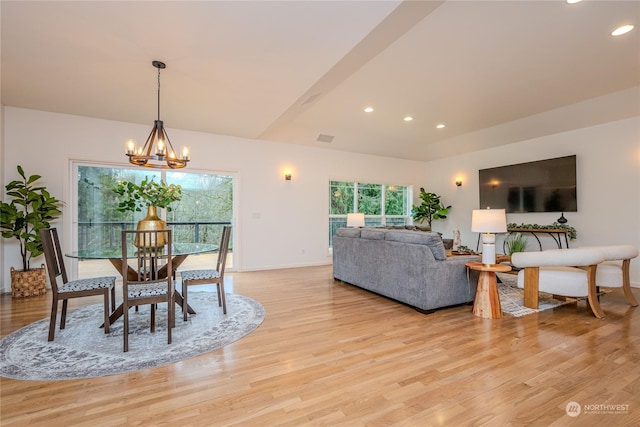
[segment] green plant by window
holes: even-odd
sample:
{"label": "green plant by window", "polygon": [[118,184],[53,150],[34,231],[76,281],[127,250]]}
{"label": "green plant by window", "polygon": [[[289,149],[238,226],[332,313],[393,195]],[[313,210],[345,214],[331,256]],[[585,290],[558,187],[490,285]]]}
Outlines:
{"label": "green plant by window", "polygon": [[413,220],[421,223],[425,221],[428,223],[429,227],[431,227],[432,220],[442,219],[446,219],[448,212],[451,207],[450,205],[445,207],[437,194],[425,191],[424,188],[420,188],[420,194],[419,196],[422,201],[421,205],[413,205],[412,210]]}
{"label": "green plant by window", "polygon": [[145,176],[139,185],[131,182],[122,182],[118,183],[113,191],[124,199],[119,202],[117,210],[121,212],[134,211],[141,212],[143,207],[154,206],[158,208],[166,208],[168,212],[172,210],[170,204],[181,199],[182,195],[182,186],[174,184],[167,185],[163,180],[159,183]]}

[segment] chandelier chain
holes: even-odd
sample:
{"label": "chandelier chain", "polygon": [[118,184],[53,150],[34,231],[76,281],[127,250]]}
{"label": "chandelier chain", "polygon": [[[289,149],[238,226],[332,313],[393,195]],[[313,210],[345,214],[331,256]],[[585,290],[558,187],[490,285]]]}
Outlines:
{"label": "chandelier chain", "polygon": [[160,70],[162,69],[158,68],[158,91],[157,96],[158,100],[157,104],[157,115],[159,121],[160,119]]}

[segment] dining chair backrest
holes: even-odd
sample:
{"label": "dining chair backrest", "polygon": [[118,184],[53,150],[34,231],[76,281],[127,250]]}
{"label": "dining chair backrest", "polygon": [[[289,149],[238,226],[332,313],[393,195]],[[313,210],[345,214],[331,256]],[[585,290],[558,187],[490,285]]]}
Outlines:
{"label": "dining chair backrest", "polygon": [[104,303],[104,332],[109,334],[110,314],[115,308],[115,276],[108,276],[84,278],[69,281],[67,275],[62,252],[56,228],[46,228],[39,231],[53,295],[49,329],[48,341],[53,341],[55,334],[55,326],[57,319],[58,303],[62,300],[62,310],[60,318],[60,330],[65,328],[68,299],[102,295]]}
{"label": "dining chair backrest", "polygon": [[188,315],[188,288],[190,285],[211,284],[216,284],[218,297],[218,303],[223,309],[223,314],[227,314],[224,284],[224,274],[226,266],[226,261],[230,243],[231,226],[224,226],[222,232],[218,253],[217,261],[215,270],[211,269],[187,270],[181,272],[182,284],[182,308],[184,321],[187,321]]}
{"label": "dining chair backrest", "polygon": [[223,276],[226,265],[226,260],[229,249],[231,226],[224,226],[223,229],[219,249],[217,262],[216,266],[216,270]]}
{"label": "dining chair backrest", "polygon": [[[167,302],[167,323],[168,345],[172,340],[171,330],[174,324],[174,296],[172,258],[172,230],[122,230],[122,272],[123,282],[123,308],[124,326],[123,330],[124,352],[128,352],[129,318],[128,312],[130,307],[145,305],[150,305],[151,323],[151,332],[155,331],[156,304]],[[135,263],[134,268],[135,272],[134,277],[129,276],[128,260],[131,255]],[[156,242],[163,242],[167,244],[158,247]]]}
{"label": "dining chair backrest", "polygon": [[[172,266],[172,230],[122,230],[122,269],[121,274],[129,279],[123,281],[123,284],[147,283],[161,279],[166,277],[165,272],[173,275]],[[134,279],[128,276],[128,260],[133,258],[134,268],[138,276]],[[167,242],[167,244],[159,247],[155,246],[155,242]]]}
{"label": "dining chair backrest", "polygon": [[68,282],[68,280],[63,257],[56,228],[49,228],[47,229],[40,229],[40,235],[44,254],[50,281],[53,292],[58,293],[58,279],[61,278],[63,284]]}

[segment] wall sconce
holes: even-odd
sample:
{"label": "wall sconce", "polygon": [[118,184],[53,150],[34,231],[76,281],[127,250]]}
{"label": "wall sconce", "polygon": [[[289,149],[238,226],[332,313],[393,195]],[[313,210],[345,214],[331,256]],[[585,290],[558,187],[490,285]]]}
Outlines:
{"label": "wall sconce", "polygon": [[290,181],[292,178],[291,169],[288,168],[284,170],[284,174],[285,180]]}
{"label": "wall sconce", "polygon": [[457,187],[463,186],[462,185],[462,178],[458,177],[457,179],[456,177],[455,183]]}

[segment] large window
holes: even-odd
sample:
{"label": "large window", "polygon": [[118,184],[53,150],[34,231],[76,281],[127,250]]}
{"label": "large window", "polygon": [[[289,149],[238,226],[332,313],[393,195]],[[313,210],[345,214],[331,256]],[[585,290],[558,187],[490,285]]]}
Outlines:
{"label": "large window", "polygon": [[404,225],[410,221],[411,203],[411,188],[407,186],[339,181],[329,181],[329,188],[329,239],[331,247],[333,236],[337,228],[346,226],[347,213],[357,212],[365,214],[365,224],[369,226],[390,225]]}
{"label": "large window", "polygon": [[[129,181],[139,183],[146,177],[165,181],[169,184],[178,184],[182,186],[182,199],[178,202],[173,203],[171,212],[162,211],[163,218],[173,231],[173,240],[177,242],[186,242],[219,243],[223,226],[233,222],[233,176],[166,170],[133,169],[90,165],[77,165],[77,227],[74,231],[77,238],[76,245],[79,250],[99,246],[115,246],[120,244],[121,230],[125,228],[134,228],[138,221],[144,217],[147,212],[117,212],[117,195],[112,190],[119,181]],[[226,267],[232,267],[230,262]]]}

